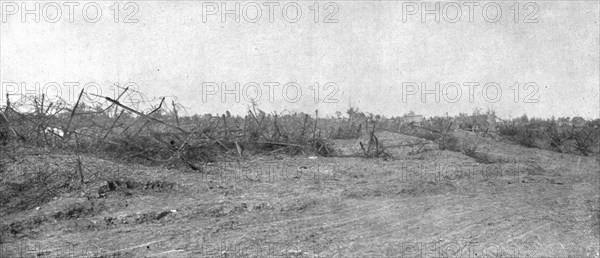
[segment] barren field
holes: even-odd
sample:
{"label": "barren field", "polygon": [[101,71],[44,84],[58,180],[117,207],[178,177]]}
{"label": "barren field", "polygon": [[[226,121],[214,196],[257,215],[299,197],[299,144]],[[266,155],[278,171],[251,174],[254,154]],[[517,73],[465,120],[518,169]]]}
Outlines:
{"label": "barren field", "polygon": [[[312,157],[308,155],[251,155],[227,162],[204,164],[199,172],[183,168],[164,168],[122,163],[91,156],[82,156],[84,183],[79,187],[68,187],[60,172],[78,165],[74,154],[50,152],[43,149],[19,148],[13,158],[5,162],[5,169],[0,186],[3,194],[18,192],[18,196],[2,196],[0,253],[2,257],[317,257],[600,257],[600,170],[598,158],[558,153],[465,134],[456,135],[464,140],[479,142],[479,154],[485,156],[485,162],[457,152],[437,149],[434,144],[417,154],[411,154],[411,147],[389,148],[392,157],[368,159],[351,155],[360,151],[356,140],[335,140],[335,148],[347,157]],[[391,146],[394,141],[411,142],[411,136],[382,132],[377,136]],[[39,178],[40,171],[45,171],[46,177]],[[40,184],[24,185],[34,181]]]}

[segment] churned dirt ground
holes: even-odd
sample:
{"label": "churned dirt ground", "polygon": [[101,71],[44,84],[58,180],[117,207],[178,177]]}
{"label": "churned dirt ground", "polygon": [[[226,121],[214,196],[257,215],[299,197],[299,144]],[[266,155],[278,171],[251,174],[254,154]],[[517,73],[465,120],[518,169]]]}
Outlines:
{"label": "churned dirt ground", "polygon": [[[160,168],[119,163],[88,156],[82,157],[85,184],[78,187],[66,187],[78,183],[60,176],[74,169],[76,157],[70,154],[51,154],[43,150],[30,150],[5,162],[0,188],[2,192],[0,257],[320,257],[600,257],[600,170],[598,157],[584,157],[528,148],[466,134],[459,137],[479,145],[477,151],[486,156],[485,162],[455,152],[438,150],[434,144],[426,144],[418,151],[413,147],[390,147],[391,158],[368,159],[350,156],[359,152],[357,141],[337,139],[335,147],[347,157],[330,158],[303,156],[249,156],[237,161],[202,165],[202,171]],[[379,137],[387,146],[423,140],[393,133],[380,133]],[[47,186],[25,184],[33,178]],[[41,173],[50,175],[41,179],[34,176]],[[9,196],[14,191],[21,195]]]}

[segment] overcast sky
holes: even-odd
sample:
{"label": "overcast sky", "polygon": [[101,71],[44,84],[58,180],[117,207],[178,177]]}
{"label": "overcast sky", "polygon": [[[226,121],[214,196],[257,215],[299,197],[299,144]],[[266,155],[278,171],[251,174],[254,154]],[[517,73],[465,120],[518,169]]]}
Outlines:
{"label": "overcast sky", "polygon": [[[68,88],[80,90],[82,86],[67,86],[64,82],[97,83],[105,96],[115,96],[110,85],[132,83],[149,99],[168,95],[187,107],[189,113],[243,113],[249,106],[248,97],[256,97],[256,84],[261,92],[259,107],[267,111],[315,111],[330,115],[353,106],[365,111],[391,116],[403,114],[411,110],[427,116],[472,112],[475,108],[494,110],[500,117],[509,118],[526,114],[537,117],[566,116],[600,117],[600,61],[599,1],[540,1],[528,5],[524,2],[498,2],[501,12],[498,16],[494,5],[483,7],[487,2],[474,2],[471,22],[467,2],[441,2],[439,9],[431,1],[427,8],[441,13],[439,23],[432,14],[422,23],[420,3],[388,1],[337,1],[327,6],[323,1],[316,9],[313,2],[274,2],[273,23],[269,19],[269,6],[262,2],[240,2],[240,22],[235,22],[234,14],[221,17],[221,2],[179,1],[161,1],[121,3],[117,9],[112,2],[98,2],[102,13],[97,22],[88,22],[96,17],[94,6],[88,6],[86,17],[81,16],[85,1],[74,7],[73,22],[69,21],[69,7],[60,2],[55,6],[40,6],[40,23],[35,22],[35,14],[23,17],[21,2],[3,2],[0,41],[0,78],[3,84],[1,101],[6,93],[28,92],[20,86],[16,89],[13,83],[24,83],[32,90],[38,81],[42,88],[36,92],[56,93],[49,83],[58,82],[63,98],[73,100]],[[226,95],[222,101],[223,82],[232,93],[236,82],[240,84],[240,92]],[[439,82],[441,91],[421,97],[423,83],[431,93]],[[256,6],[261,7],[261,18],[254,24]],[[468,83],[478,83],[471,98]],[[62,16],[53,24],[57,5]],[[296,3],[302,12],[294,23]],[[461,7],[461,16],[456,16],[456,6]],[[234,10],[234,2],[228,2],[226,7]],[[30,10],[36,2],[25,2]],[[285,16],[281,9],[289,3]],[[315,9],[320,10],[315,23]],[[320,93],[315,104],[316,88]],[[496,97],[498,87],[502,94]],[[302,92],[296,96],[298,86]]]}

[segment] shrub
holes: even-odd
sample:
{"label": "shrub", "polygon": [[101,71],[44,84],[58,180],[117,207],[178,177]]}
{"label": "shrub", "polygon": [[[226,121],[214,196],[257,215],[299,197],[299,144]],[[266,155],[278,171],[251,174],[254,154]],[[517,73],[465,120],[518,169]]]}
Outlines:
{"label": "shrub", "polygon": [[575,147],[582,155],[587,156],[592,153],[594,152],[593,147],[598,145],[597,144],[597,131],[591,130],[583,130],[576,132],[572,133],[572,137],[575,141]]}
{"label": "shrub", "polygon": [[476,153],[477,147],[476,145],[467,145],[469,146],[464,146],[461,150],[464,154],[471,157],[475,157],[477,152]]}
{"label": "shrub", "polygon": [[417,130],[415,134],[413,134],[414,136],[428,140],[432,141],[436,141],[438,139],[439,135],[434,133],[430,131],[422,130]]}
{"label": "shrub", "polygon": [[439,148],[442,150],[459,151],[460,151],[459,142],[458,138],[452,135],[446,135],[441,137],[438,141]]}
{"label": "shrub", "polygon": [[461,152],[467,156],[474,158],[476,162],[483,164],[491,164],[495,163],[489,155],[485,153],[475,151],[477,150],[477,146],[475,145],[466,145],[468,146],[464,146],[461,148]]}
{"label": "shrub", "polygon": [[513,139],[519,144],[526,147],[531,148],[537,147],[536,146],[534,132],[530,130],[522,129],[518,131],[516,135],[515,135]]}
{"label": "shrub", "polygon": [[500,126],[498,127],[498,131],[500,135],[505,136],[513,137],[518,135],[518,128],[513,124],[509,124],[511,125],[506,125]]}
{"label": "shrub", "polygon": [[337,127],[337,131],[333,128],[331,128],[329,136],[332,139],[357,139],[361,136],[362,124],[360,124],[357,126],[353,123],[352,122],[349,126],[347,125]]}

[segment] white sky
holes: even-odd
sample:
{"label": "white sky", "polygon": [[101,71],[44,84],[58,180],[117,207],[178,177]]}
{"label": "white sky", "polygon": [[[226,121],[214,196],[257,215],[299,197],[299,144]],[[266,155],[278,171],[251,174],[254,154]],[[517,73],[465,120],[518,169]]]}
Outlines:
{"label": "white sky", "polygon": [[[267,111],[282,110],[312,112],[317,108],[321,114],[333,115],[335,111],[345,112],[351,104],[365,111],[391,116],[404,114],[410,110],[428,116],[471,112],[476,108],[495,110],[500,117],[507,118],[526,114],[537,117],[566,116],[600,117],[600,30],[598,1],[537,1],[536,23],[523,23],[525,16],[535,10],[533,6],[524,11],[525,2],[520,2],[519,22],[514,22],[513,2],[498,2],[503,11],[497,23],[486,22],[482,15],[482,6],[489,2],[476,2],[473,22],[469,22],[468,9],[464,1],[454,2],[461,6],[462,16],[457,23],[449,23],[442,18],[438,24],[430,14],[424,24],[420,20],[420,12],[403,20],[402,4],[409,5],[413,2],[377,1],[337,1],[336,23],[322,23],[324,17],[334,9],[323,10],[325,3],[321,1],[319,23],[315,23],[310,1],[298,2],[303,12],[298,23],[285,22],[280,8],[288,2],[278,2],[273,23],[268,22],[268,11],[263,2],[255,2],[263,7],[261,20],[256,23],[246,22],[243,17],[238,24],[230,14],[224,24],[218,15],[209,16],[203,23],[203,4],[222,2],[180,1],[134,1],[139,10],[132,16],[138,23],[123,23],[123,18],[134,10],[120,5],[119,24],[113,21],[112,1],[99,3],[103,13],[97,23],[86,22],[82,17],[83,1],[74,7],[74,22],[69,22],[67,6],[58,1],[63,17],[55,24],[43,20],[56,16],[52,6],[37,24],[31,14],[21,23],[21,2],[15,2],[19,8],[16,14],[10,14],[12,9],[2,0],[2,16],[7,18],[0,23],[0,79],[3,83],[0,100],[4,102],[6,93],[27,92],[22,88],[8,87],[7,82],[25,83],[30,90],[37,81],[42,87],[53,81],[61,86],[63,99],[74,99],[64,82],[97,83],[101,87],[103,95],[114,97],[109,87],[114,83],[134,82],[147,97],[173,96],[188,109],[188,113],[244,113],[249,104],[240,91],[240,102],[236,103],[233,94],[222,102],[220,93],[203,97],[203,82],[225,83],[230,90],[237,81],[243,86],[249,83],[279,82],[281,86],[274,88],[273,103],[268,98],[269,88],[263,85],[259,107]],[[478,82],[482,85],[495,81],[502,89],[501,99],[496,104],[484,100],[479,86],[476,90],[473,101],[469,101],[469,87],[461,86],[462,95],[456,104],[445,100],[441,94],[439,104],[431,94],[423,102],[419,93],[403,98],[402,82],[426,83],[428,89],[433,89],[435,84]],[[299,101],[292,104],[282,96],[283,84],[296,81],[303,91]],[[333,96],[339,103],[324,103],[324,98],[335,87],[323,88],[327,82],[334,82],[340,90]],[[538,99],[538,103],[523,103],[534,88],[523,89],[528,81],[540,86],[532,99]],[[319,103],[314,103],[314,91],[309,88],[318,82],[320,89]],[[514,91],[510,87],[519,82],[521,90],[516,104]],[[94,8],[88,10],[89,17],[95,17]],[[456,95],[455,90],[448,90],[451,99]],[[24,2],[31,10],[35,2]],[[448,16],[454,16],[454,9],[449,8]],[[496,93],[492,88],[489,93],[492,99]],[[249,16],[254,16],[253,9],[249,8]],[[228,2],[227,7],[234,8],[233,2]],[[491,8],[489,18],[495,16]],[[41,89],[36,92],[54,92]],[[290,99],[295,96],[291,88]]]}

